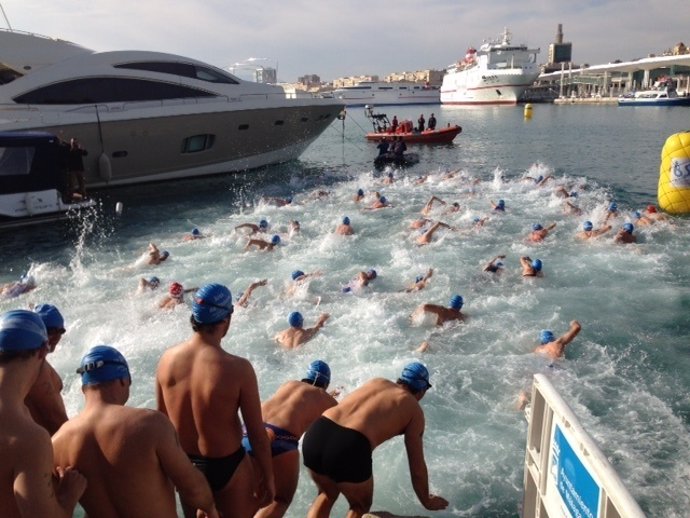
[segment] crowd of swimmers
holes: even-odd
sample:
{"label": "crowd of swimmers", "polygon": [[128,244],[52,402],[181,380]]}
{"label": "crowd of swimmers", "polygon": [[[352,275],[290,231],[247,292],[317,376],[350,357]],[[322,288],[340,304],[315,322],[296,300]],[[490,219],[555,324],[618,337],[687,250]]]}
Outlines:
{"label": "crowd of swimmers", "polygon": [[[156,409],[126,407],[133,379],[126,358],[114,347],[101,344],[90,349],[74,367],[81,377],[84,406],[80,413],[69,420],[62,397],[62,378],[47,360],[68,329],[59,308],[47,303],[0,314],[0,453],[4,461],[0,505],[4,518],[45,516],[70,517],[78,501],[89,516],[176,517],[176,489],[185,517],[284,517],[297,488],[301,458],[318,492],[307,517],[328,517],[340,493],[348,500],[350,518],[359,517],[370,510],[373,498],[372,450],[393,437],[403,434],[413,490],[426,510],[442,510],[448,506],[446,499],[431,493],[423,449],[424,415],[420,401],[431,387],[429,370],[418,360],[405,365],[396,381],[375,377],[346,395],[329,389],[332,373],[325,360],[312,360],[301,379],[285,381],[267,401],[260,402],[257,376],[250,361],[224,350],[221,343],[230,330],[235,307],[245,307],[253,291],[269,282],[264,279],[252,283],[236,301],[226,285],[213,283],[190,289],[174,281],[159,306],[166,309],[185,303],[185,294],[191,294],[190,337],[164,351],[157,364],[155,390]],[[451,214],[461,207],[432,196],[410,228],[420,233],[416,243],[421,246],[431,243],[437,230],[464,231],[432,217],[434,213]],[[314,337],[331,316],[323,312],[311,327],[306,327],[303,315],[295,310],[288,315],[288,327],[274,337],[285,350],[299,347]],[[452,293],[448,305],[425,303],[413,310],[411,318],[431,317],[437,326],[465,320],[463,296]],[[535,351],[551,360],[561,358],[582,327],[575,319],[559,337],[548,329],[541,330]],[[238,225],[235,230],[248,233],[245,249],[270,251],[281,242],[266,220]],[[575,238],[593,240],[611,231],[619,212],[613,201],[598,228],[587,219]],[[360,271],[342,290],[343,294],[366,289],[378,276],[375,269]],[[523,277],[541,277],[544,265],[541,258],[519,257]],[[557,224],[534,223],[525,238],[530,243],[546,241]],[[637,225],[651,225],[665,218],[652,205],[634,215]],[[171,256],[151,242],[145,254],[147,265],[160,265]],[[498,254],[481,267],[487,275],[500,275],[505,268],[506,254]],[[623,222],[613,240],[623,244],[635,242],[633,222]],[[434,275],[431,267],[401,291],[423,291]],[[349,216],[343,217],[333,231],[347,239],[357,232]],[[293,289],[323,274],[296,270],[291,275]],[[0,287],[0,293],[15,297],[30,290],[13,283]],[[139,280],[140,290],[157,290],[162,283],[156,276]],[[368,211],[389,208],[389,202],[376,191]],[[490,201],[491,214],[504,214],[510,209],[505,200]],[[206,236],[195,228],[182,241],[201,239]],[[474,229],[483,226],[490,216],[473,218]],[[364,203],[367,195],[359,188],[353,202]],[[22,278],[18,284],[36,287],[35,279]],[[523,408],[530,398],[523,392],[518,403]],[[416,350],[426,352],[431,345],[425,340]],[[290,232],[299,232],[299,222],[290,222]],[[576,193],[565,191],[570,201]],[[545,185],[543,177],[534,183]]]}

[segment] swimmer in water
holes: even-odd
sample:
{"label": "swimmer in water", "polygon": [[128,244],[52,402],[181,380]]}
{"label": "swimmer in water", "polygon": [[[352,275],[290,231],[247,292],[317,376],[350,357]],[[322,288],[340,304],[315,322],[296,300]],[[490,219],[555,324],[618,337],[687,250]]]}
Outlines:
{"label": "swimmer in water", "polygon": [[149,243],[148,248],[148,260],[147,264],[152,265],[158,265],[168,259],[170,254],[167,250],[160,251],[157,246],[153,243]]}
{"label": "swimmer in water", "polygon": [[368,286],[371,281],[377,278],[377,273],[375,269],[370,269],[365,272],[363,271],[359,272],[355,278],[346,286],[342,290],[343,293],[348,293],[354,290],[360,290],[365,287]]}
{"label": "swimmer in water", "polygon": [[553,230],[556,226],[556,222],[544,228],[540,223],[536,223],[532,225],[532,230],[528,238],[532,242],[541,242],[548,236],[549,232]]}
{"label": "swimmer in water", "polygon": [[432,241],[434,233],[441,227],[453,230],[453,228],[445,223],[438,221],[432,225],[429,229],[417,238],[417,244],[421,246],[429,244]]}
{"label": "swimmer in water", "polygon": [[429,269],[424,275],[420,275],[416,277],[414,284],[408,286],[404,291],[408,293],[421,290],[425,288],[427,284],[429,279],[433,276],[433,269],[429,268]]}
{"label": "swimmer in water", "polygon": [[339,235],[353,235],[354,231],[351,225],[350,217],[345,216],[342,220],[341,224],[336,227],[335,233]]}
{"label": "swimmer in water", "polygon": [[274,235],[269,242],[262,239],[250,239],[245,247],[245,251],[255,247],[259,250],[269,251],[273,251],[275,247],[279,245],[281,241],[280,236]]}
{"label": "swimmer in water", "polygon": [[353,200],[355,203],[359,203],[364,197],[365,195],[364,190],[360,188],[357,191],[353,198]]}
{"label": "swimmer in water", "polygon": [[385,196],[380,196],[370,207],[363,209],[366,210],[377,210],[379,209],[392,207],[392,205],[390,204]]}
{"label": "swimmer in water", "polygon": [[170,310],[181,304],[184,304],[184,294],[195,291],[198,289],[197,287],[188,289],[184,289],[183,285],[177,282],[172,282],[169,287],[168,293],[158,304],[159,309]]}
{"label": "swimmer in water", "polygon": [[637,237],[633,233],[634,229],[634,225],[631,223],[625,223],[620,230],[619,230],[614,238],[614,242],[624,244],[636,243]]}
{"label": "swimmer in water", "polygon": [[542,330],[539,339],[541,345],[537,346],[534,350],[535,353],[542,354],[552,359],[557,359],[563,357],[565,354],[566,346],[577,336],[581,329],[581,324],[576,320],[570,321],[570,329],[559,338],[555,338],[551,330]]}
{"label": "swimmer in water", "polygon": [[563,211],[565,214],[572,215],[580,215],[584,212],[579,207],[572,203],[568,200],[565,200],[563,206]]}
{"label": "swimmer in water", "polygon": [[639,211],[635,211],[633,214],[634,225],[639,226],[649,226],[654,224],[655,220],[643,214]]}
{"label": "swimmer in water", "polygon": [[36,288],[36,283],[35,278],[31,275],[23,275],[18,281],[7,283],[3,285],[0,285],[0,297],[7,298],[14,298],[31,291]]}
{"label": "swimmer in water", "polygon": [[152,291],[156,289],[160,286],[160,280],[157,276],[153,276],[148,279],[143,277],[139,279],[138,291],[141,292],[148,290]]}
{"label": "swimmer in water", "polygon": [[412,221],[409,226],[408,228],[413,230],[417,230],[424,227],[432,222],[432,220],[425,218],[419,218],[417,219]]}
{"label": "swimmer in water", "polygon": [[522,277],[533,277],[542,276],[541,270],[543,265],[541,259],[536,259],[532,260],[529,256],[524,256],[520,258],[520,263],[522,267]]}
{"label": "swimmer in water", "polygon": [[649,203],[645,209],[643,215],[648,218],[656,222],[660,221],[664,221],[668,220],[668,216],[664,214],[659,213],[655,205]]}
{"label": "swimmer in water", "polygon": [[183,241],[191,241],[195,240],[202,239],[205,237],[198,228],[193,228],[191,232],[189,234],[185,234],[183,237]]}
{"label": "swimmer in water", "polygon": [[427,202],[420,212],[424,216],[429,216],[433,208],[433,205],[435,201],[439,202],[441,205],[445,205],[448,203],[434,195]]}
{"label": "swimmer in water", "polygon": [[385,178],[384,177],[383,184],[386,185],[392,185],[394,182],[395,181],[394,176],[392,172],[389,172]]}
{"label": "swimmer in water", "polygon": [[497,203],[494,203],[491,199],[490,203],[492,207],[492,210],[496,212],[505,212],[505,202],[503,199],[499,199]]}
{"label": "swimmer in water", "polygon": [[487,263],[483,269],[484,272],[499,273],[501,268],[503,268],[503,263],[498,260],[505,259],[506,255],[496,255],[492,260]]}
{"label": "swimmer in water", "polygon": [[249,229],[251,234],[255,234],[260,232],[264,233],[268,231],[269,227],[268,221],[265,219],[261,219],[258,225],[251,223],[244,223],[237,226],[235,228],[236,231],[242,229]]}
{"label": "swimmer in water", "polygon": [[237,301],[235,305],[239,307],[245,308],[248,306],[249,300],[252,294],[255,289],[262,286],[266,286],[267,282],[267,279],[262,279],[264,280],[257,281],[250,284],[250,285],[240,297]]}
{"label": "swimmer in water", "polygon": [[618,217],[620,215],[619,214],[616,201],[612,201],[609,205],[608,207],[606,216],[603,223],[608,223],[609,219]]}
{"label": "swimmer in water", "polygon": [[457,320],[462,321],[465,319],[465,315],[461,312],[464,302],[462,296],[455,294],[450,300],[448,308],[437,304],[423,304],[416,309],[412,315],[413,320],[414,319],[424,313],[431,313],[435,314],[437,318],[436,323],[437,327],[443,325],[445,322]]}
{"label": "swimmer in water", "polygon": [[293,349],[302,345],[313,338],[324,325],[330,315],[326,313],[320,315],[314,327],[305,329],[303,316],[298,312],[291,312],[288,318],[289,328],[278,333],[274,339],[283,347],[287,349]]}
{"label": "swimmer in water", "polygon": [[281,198],[283,197],[262,197],[260,201],[268,205],[271,205],[279,207],[283,207],[289,205],[293,203],[293,198],[291,197]]}
{"label": "swimmer in water", "polygon": [[288,233],[289,237],[291,237],[300,232],[301,228],[299,221],[295,220],[291,220],[288,225]]}
{"label": "swimmer in water", "polygon": [[591,221],[585,221],[582,227],[582,231],[576,232],[576,238],[583,240],[594,239],[602,235],[611,230],[611,225],[605,225],[595,230]]}

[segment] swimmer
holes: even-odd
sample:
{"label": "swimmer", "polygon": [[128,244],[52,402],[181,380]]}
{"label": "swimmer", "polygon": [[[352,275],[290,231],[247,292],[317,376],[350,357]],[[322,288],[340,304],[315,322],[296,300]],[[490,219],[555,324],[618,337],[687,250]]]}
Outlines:
{"label": "swimmer", "polygon": [[453,228],[445,223],[439,221],[434,224],[420,236],[417,239],[417,244],[421,246],[428,244],[432,241],[434,233],[441,227],[453,230]]}
{"label": "swimmer", "polygon": [[465,319],[465,315],[461,313],[461,309],[464,305],[464,301],[462,296],[455,294],[450,300],[448,308],[437,304],[423,304],[416,309],[412,315],[413,319],[424,313],[431,313],[435,314],[437,318],[436,323],[437,327],[443,325],[445,322],[457,320],[462,321]]}
{"label": "swimmer", "polygon": [[530,234],[528,239],[533,242],[540,242],[544,240],[548,235],[550,231],[556,227],[556,223],[552,223],[552,224],[544,228],[540,223],[536,223],[532,225],[532,231]]}
{"label": "swimmer", "polygon": [[540,341],[541,345],[537,346],[534,350],[535,353],[543,354],[552,359],[557,359],[563,357],[565,353],[566,347],[577,335],[581,329],[581,324],[576,320],[571,321],[569,330],[560,337],[556,339],[550,330],[542,330],[540,334]]}
{"label": "swimmer", "polygon": [[[331,377],[330,367],[324,362],[317,360],[310,363],[304,379],[284,382],[272,397],[263,403],[261,408],[265,429],[271,441],[271,451],[276,490],[274,501],[256,513],[253,518],[280,518],[284,516],[292,500],[298,484],[301,457],[299,449],[299,440],[312,423],[318,419],[325,410],[338,404],[335,398],[327,392]],[[251,444],[248,438],[244,437],[242,443],[248,454],[253,455]]]}
{"label": "swimmer", "polygon": [[461,208],[460,204],[458,202],[454,202],[442,213],[445,214],[450,214],[460,212]]}
{"label": "swimmer", "polygon": [[655,221],[665,221],[669,218],[664,214],[659,213],[655,205],[649,203],[644,211],[644,216],[645,216]]}
{"label": "swimmer", "polygon": [[168,259],[170,255],[167,250],[160,251],[157,246],[153,243],[149,243],[148,248],[148,265],[158,265]]}
{"label": "swimmer", "polygon": [[336,227],[335,233],[339,235],[353,235],[354,231],[351,225],[350,217],[345,216],[342,220],[341,224]]}
{"label": "swimmer", "polygon": [[500,212],[505,212],[505,202],[503,199],[499,199],[497,203],[494,203],[491,199],[490,203],[492,207],[493,211]]}
{"label": "swimmer", "polygon": [[607,223],[610,218],[614,218],[618,216],[619,216],[619,214],[617,204],[614,200],[609,205],[608,207],[606,216],[603,223]]}
{"label": "swimmer", "polygon": [[566,214],[576,215],[580,215],[584,212],[579,207],[570,202],[571,201],[566,200],[563,205],[563,212]]}
{"label": "swimmer", "polygon": [[268,220],[262,219],[258,225],[251,223],[244,223],[237,226],[235,228],[236,231],[242,229],[249,229],[251,234],[255,234],[261,232],[267,232],[269,228]]}
{"label": "swimmer", "polygon": [[14,298],[31,291],[36,288],[36,282],[33,275],[24,275],[17,281],[0,285],[0,297],[7,298]]}
{"label": "swimmer", "polygon": [[[311,273],[306,273],[300,270],[294,270],[291,274],[292,283],[287,288],[285,294],[286,297],[294,297],[300,289],[308,283],[311,279],[320,277],[324,274],[320,271],[316,271]],[[321,297],[316,297],[311,301],[318,305],[321,301]]]}
{"label": "swimmer", "polygon": [[473,226],[475,229],[479,229],[484,226],[484,224],[488,221],[488,217],[485,217],[481,218],[477,216],[475,216],[472,221],[473,221]]}
{"label": "swimmer", "polygon": [[605,225],[595,230],[591,221],[584,221],[582,228],[583,230],[576,233],[576,238],[583,240],[594,239],[602,235],[611,230],[611,225]]}
{"label": "swimmer", "polygon": [[299,221],[295,220],[291,220],[288,225],[288,233],[289,237],[291,237],[295,234],[300,232],[301,228]]}
{"label": "swimmer", "polygon": [[155,276],[153,276],[148,279],[143,277],[139,279],[138,291],[141,292],[148,290],[152,291],[158,288],[161,282],[159,278]]}
{"label": "swimmer", "polygon": [[631,223],[625,223],[620,230],[619,230],[614,238],[614,242],[624,244],[636,243],[637,237],[633,233],[634,229],[634,225]]}
{"label": "swimmer", "polygon": [[424,216],[429,216],[433,207],[433,205],[434,201],[438,201],[441,205],[445,205],[448,203],[434,195],[427,202],[420,212]]}
{"label": "swimmer", "polygon": [[375,202],[369,207],[364,209],[365,210],[375,210],[379,209],[392,207],[392,205],[390,204],[385,196],[379,196]]}
{"label": "swimmer", "polygon": [[168,294],[159,302],[158,309],[163,309],[170,310],[181,304],[184,304],[184,294],[195,291],[199,288],[184,289],[183,285],[177,282],[172,282],[169,287]]}
{"label": "swimmer", "polygon": [[393,184],[395,180],[394,177],[393,172],[389,172],[385,178],[384,177],[383,184],[386,185],[391,185]]}
{"label": "swimmer", "polygon": [[429,269],[424,275],[420,275],[416,277],[415,282],[404,290],[408,293],[421,290],[425,288],[427,284],[429,279],[433,276],[433,269],[429,268]]}
{"label": "swimmer", "polygon": [[255,247],[259,250],[269,251],[273,251],[275,247],[279,245],[281,241],[280,236],[274,235],[269,242],[262,239],[250,239],[245,247],[245,251],[251,249],[249,248]]}
{"label": "swimmer", "polygon": [[363,189],[359,188],[353,198],[354,203],[358,203],[364,198],[365,194]]}
{"label": "swimmer", "polygon": [[249,299],[253,292],[257,287],[266,286],[267,282],[267,279],[262,279],[264,280],[257,281],[250,284],[249,286],[236,302],[236,306],[244,308],[248,307]]}
{"label": "swimmer", "polygon": [[496,255],[492,260],[487,263],[483,269],[484,272],[499,273],[501,268],[503,268],[503,263],[498,260],[503,259],[507,256],[503,255]]}
{"label": "swimmer", "polygon": [[639,226],[649,226],[654,224],[655,220],[643,214],[639,211],[635,211],[633,214],[634,225]]}
{"label": "swimmer", "polygon": [[409,228],[410,229],[416,230],[422,228],[432,222],[432,220],[425,218],[419,218],[415,220],[414,220],[410,223]]}
{"label": "swimmer", "polygon": [[205,238],[206,236],[202,234],[200,230],[197,228],[193,228],[191,232],[189,234],[185,234],[183,237],[183,241],[191,241]]}
{"label": "swimmer", "polygon": [[530,180],[534,182],[535,186],[541,187],[544,186],[547,181],[552,180],[553,180],[553,176],[549,174],[545,177],[542,175],[540,175],[536,178],[528,176],[527,175],[524,179],[526,180]]}
{"label": "swimmer", "polygon": [[283,197],[262,197],[260,201],[268,205],[273,205],[278,207],[282,207],[293,203],[293,198],[291,197],[281,198]]}
{"label": "swimmer", "polygon": [[374,269],[370,269],[364,273],[363,271],[358,273],[347,286],[342,289],[342,292],[345,293],[351,292],[354,290],[360,290],[365,287],[368,286],[371,281],[377,278],[377,271]]}
{"label": "swimmer", "polygon": [[428,341],[424,340],[415,350],[415,352],[422,353],[428,352],[430,349],[430,345]]}
{"label": "swimmer", "polygon": [[304,320],[302,314],[296,311],[291,313],[288,317],[289,328],[278,333],[274,338],[281,346],[287,349],[293,349],[300,346],[313,338],[324,325],[330,315],[326,313],[320,315],[314,327],[305,329],[303,326]]}
{"label": "swimmer", "polygon": [[542,276],[541,269],[542,271],[543,264],[540,259],[536,259],[532,260],[529,256],[524,256],[520,258],[520,263],[522,267],[522,277],[533,277]]}

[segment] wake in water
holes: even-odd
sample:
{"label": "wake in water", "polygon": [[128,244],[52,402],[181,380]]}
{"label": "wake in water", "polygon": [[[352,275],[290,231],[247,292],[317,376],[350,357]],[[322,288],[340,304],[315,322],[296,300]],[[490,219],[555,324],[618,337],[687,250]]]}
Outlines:
{"label": "wake in water", "polygon": [[[690,502],[687,491],[667,498],[670,487],[683,488],[690,459],[687,423],[678,415],[688,397],[688,383],[681,371],[668,367],[675,362],[688,366],[682,353],[688,321],[679,298],[678,264],[687,264],[688,221],[674,220],[638,223],[645,207],[633,207],[587,178],[559,177],[546,165],[536,164],[520,175],[512,177],[498,168],[489,179],[474,178],[471,171],[433,171],[418,177],[390,169],[379,175],[365,172],[349,179],[303,190],[303,179],[292,178],[293,202],[279,207],[243,192],[242,209],[227,210],[229,203],[173,214],[166,228],[121,239],[115,231],[106,244],[90,247],[80,240],[69,268],[48,260],[31,266],[39,287],[20,298],[0,303],[3,310],[34,302],[52,302],[66,315],[68,331],[51,361],[65,380],[67,410],[73,416],[82,405],[79,383],[74,370],[80,356],[94,344],[116,345],[130,361],[134,380],[130,405],[154,407],[153,378],[160,353],[191,333],[185,304],[166,311],[157,307],[173,281],[190,287],[218,281],[231,287],[235,300],[256,281],[268,281],[254,289],[245,308],[237,309],[224,347],[253,361],[265,400],[287,379],[298,379],[311,359],[321,358],[331,365],[333,384],[347,393],[375,375],[395,380],[402,366],[415,357],[428,365],[434,387],[421,402],[426,414],[425,452],[433,491],[451,501],[449,509],[433,516],[515,516],[521,497],[526,422],[516,407],[519,392],[528,388],[533,372],[547,373],[613,463],[627,486],[650,516],[683,517]],[[403,444],[394,439],[377,450],[374,457],[375,508],[406,514],[417,501],[410,486]],[[272,338],[286,327],[288,316],[297,310],[310,323],[326,311],[331,317],[310,342],[292,351],[282,350]],[[555,361],[533,354],[541,329],[563,334],[573,319],[582,323],[582,331],[568,347],[566,358]],[[438,327],[436,314],[415,310],[426,303],[448,308],[452,296],[461,295],[463,320],[452,319]],[[151,240],[171,252],[166,263],[129,269]],[[304,516],[315,491],[305,471],[288,516]],[[245,250],[249,238],[271,239],[276,234],[281,242],[270,250]],[[612,229],[593,239],[577,238],[587,220],[596,229],[610,225]],[[268,230],[251,236],[234,228],[248,222],[257,225],[266,219]],[[615,235],[631,222],[636,243],[616,244]],[[159,277],[161,289],[136,291],[140,278]],[[538,275],[524,276],[524,257],[542,263]],[[184,241],[192,226],[200,228],[206,239]],[[345,217],[349,219],[353,235],[334,233]],[[547,229],[555,223],[542,239],[531,239],[535,224]],[[377,277],[362,287],[356,279],[373,269]],[[292,278],[295,271],[316,274],[301,282]],[[501,265],[493,272],[484,270],[499,255]],[[410,289],[432,271],[421,289]],[[355,201],[359,188],[365,195]]]}

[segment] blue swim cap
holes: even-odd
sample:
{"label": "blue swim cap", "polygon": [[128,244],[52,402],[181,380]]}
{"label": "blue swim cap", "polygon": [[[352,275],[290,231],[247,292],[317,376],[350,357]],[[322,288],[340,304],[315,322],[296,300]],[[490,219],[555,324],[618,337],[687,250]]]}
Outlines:
{"label": "blue swim cap", "polygon": [[305,275],[306,274],[302,271],[298,270],[292,272],[291,277],[293,281]]}
{"label": "blue swim cap", "polygon": [[292,197],[288,197],[287,196],[286,201],[288,204],[292,203],[293,199]]}
{"label": "blue swim cap", "polygon": [[362,188],[358,189],[357,194],[359,196],[364,196],[364,192]]}
{"label": "blue swim cap", "polygon": [[160,284],[160,280],[158,277],[154,276],[152,276],[148,281],[151,286],[154,287],[154,288],[159,286]]}
{"label": "blue swim cap", "polygon": [[578,193],[575,191],[571,191],[573,192],[570,192],[569,196],[572,197],[578,197]]}
{"label": "blue swim cap", "polygon": [[281,240],[280,241],[280,236],[276,235],[274,235],[271,240],[271,244],[276,245],[278,245],[279,244]]}
{"label": "blue swim cap", "polygon": [[455,295],[450,299],[449,306],[449,307],[456,310],[460,310],[464,304],[464,301],[461,295]]}
{"label": "blue swim cap", "polygon": [[538,183],[542,181],[544,177],[542,176],[544,175],[540,175],[539,177],[535,179],[535,183]]}
{"label": "blue swim cap", "polygon": [[268,227],[268,223],[267,220],[263,219],[259,221],[259,228],[264,229],[265,229]]}
{"label": "blue swim cap", "polygon": [[325,388],[330,384],[331,374],[330,368],[326,362],[319,360],[314,360],[309,366],[305,379],[311,381],[315,385]]}
{"label": "blue swim cap", "polygon": [[427,369],[421,362],[413,362],[406,365],[403,369],[399,379],[410,387],[413,392],[425,391],[433,386],[429,383],[429,374]]}
{"label": "blue swim cap", "polygon": [[303,320],[304,322],[303,316],[298,312],[296,311],[289,314],[288,318],[288,322],[291,327],[297,328],[301,328],[303,325]]}
{"label": "blue swim cap", "polygon": [[583,227],[584,231],[590,231],[593,229],[593,225],[591,221],[586,221],[583,223]]}
{"label": "blue swim cap", "polygon": [[0,352],[30,350],[38,349],[45,345],[48,341],[48,337],[46,327],[42,319],[38,314],[28,310],[11,310],[0,315]]}
{"label": "blue swim cap", "polygon": [[534,231],[538,231],[543,229],[543,226],[541,224],[537,223],[536,223],[532,225],[533,232]]}
{"label": "blue swim cap", "polygon": [[230,290],[225,286],[216,283],[203,286],[195,293],[192,305],[192,314],[195,321],[200,324],[215,324],[229,317],[233,313],[234,309],[232,302],[232,296]]}
{"label": "blue swim cap", "polygon": [[35,278],[31,275],[27,274],[25,274],[20,277],[19,283],[24,285],[31,286],[35,286],[36,282],[35,283]]}
{"label": "blue swim cap", "polygon": [[481,218],[477,216],[476,216],[473,218],[473,222],[476,223],[480,222],[481,220]]}
{"label": "blue swim cap", "polygon": [[634,229],[634,227],[632,223],[625,223],[623,226],[623,228],[627,233],[632,234]]}
{"label": "blue swim cap", "polygon": [[193,230],[192,228],[191,235],[194,236],[200,236],[201,234],[200,230],[198,228],[194,228]]}
{"label": "blue swim cap", "polygon": [[532,267],[536,272],[541,271],[542,267],[542,261],[539,259],[534,259],[532,262]]}
{"label": "blue swim cap", "polygon": [[635,211],[634,213],[635,219],[640,219],[641,217],[641,212],[639,211]]}
{"label": "blue swim cap", "polygon": [[342,218],[342,224],[346,225],[350,225],[350,218],[346,216]]}
{"label": "blue swim cap", "polygon": [[48,304],[42,304],[34,307],[34,312],[40,316],[47,329],[64,329],[64,318],[55,306]]}
{"label": "blue swim cap", "polygon": [[617,210],[617,203],[615,202],[611,202],[608,208],[609,211],[612,212],[616,212]]}
{"label": "blue swim cap", "polygon": [[422,275],[418,275],[415,279],[415,283],[418,283],[424,279],[424,276]]}
{"label": "blue swim cap", "polygon": [[555,340],[555,338],[551,330],[542,330],[540,333],[539,338],[540,342],[542,345],[546,344]]}
{"label": "blue swim cap", "polygon": [[161,253],[160,257],[163,259],[167,259],[169,256],[170,255],[168,251],[167,250],[163,250]]}
{"label": "blue swim cap", "polygon": [[499,268],[504,266],[502,262],[499,261],[495,263],[495,266]]}
{"label": "blue swim cap", "polygon": [[505,201],[502,199],[501,198],[498,202],[497,206],[503,208],[505,205]]}
{"label": "blue swim cap", "polygon": [[385,196],[381,196],[379,199],[379,202],[384,204],[388,201],[387,200]]}
{"label": "blue swim cap", "polygon": [[97,384],[120,379],[127,379],[131,381],[131,376],[127,362],[122,354],[112,347],[105,345],[100,345],[92,348],[81,360],[80,366],[77,372],[81,377],[83,386]]}
{"label": "blue swim cap", "polygon": [[377,273],[375,269],[370,269],[366,272],[367,274],[367,275],[370,279],[374,279],[377,277]]}

